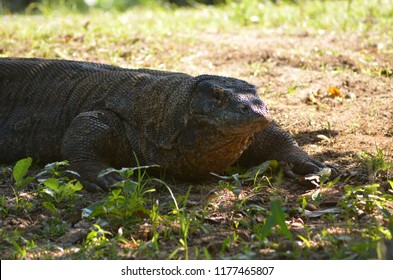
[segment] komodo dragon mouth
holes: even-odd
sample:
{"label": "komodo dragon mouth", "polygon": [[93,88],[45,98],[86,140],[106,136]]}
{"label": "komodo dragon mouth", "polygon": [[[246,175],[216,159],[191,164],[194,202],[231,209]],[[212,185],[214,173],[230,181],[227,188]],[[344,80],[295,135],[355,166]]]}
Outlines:
{"label": "komodo dragon mouth", "polygon": [[206,132],[214,130],[217,135],[221,137],[230,137],[232,138],[248,136],[250,137],[254,134],[268,127],[269,124],[272,120],[270,116],[262,116],[244,120],[236,121],[231,120],[215,119],[215,116],[209,115],[198,114],[196,119],[198,129],[202,134],[204,130]]}

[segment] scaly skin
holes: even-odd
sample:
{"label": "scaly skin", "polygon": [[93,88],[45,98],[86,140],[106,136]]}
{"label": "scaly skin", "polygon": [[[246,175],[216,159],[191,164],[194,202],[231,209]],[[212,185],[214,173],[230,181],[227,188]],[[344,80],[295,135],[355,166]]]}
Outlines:
{"label": "scaly skin", "polygon": [[169,174],[186,179],[199,179],[208,176],[210,172],[221,172],[236,161],[244,165],[258,164],[268,159],[273,159],[294,164],[294,172],[302,174],[316,172],[325,165],[311,158],[299,148],[293,139],[273,122],[269,124],[270,118],[267,108],[257,95],[255,87],[244,81],[232,78],[208,75],[193,77],[186,74],[142,69],[127,69],[94,63],[36,59],[14,59],[0,58],[0,163],[10,163],[29,155],[41,163],[68,159],[72,168],[80,173],[83,184],[89,189],[105,188],[119,179],[111,173],[102,178],[97,178],[98,173],[105,168],[137,165],[135,157],[141,165],[157,164]]}

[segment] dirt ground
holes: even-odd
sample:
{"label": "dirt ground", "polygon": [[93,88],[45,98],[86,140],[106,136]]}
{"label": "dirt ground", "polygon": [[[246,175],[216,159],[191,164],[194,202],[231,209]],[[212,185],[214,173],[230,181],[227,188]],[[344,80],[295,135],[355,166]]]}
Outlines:
{"label": "dirt ground", "polygon": [[[369,183],[370,179],[367,168],[361,163],[360,156],[362,152],[376,153],[376,147],[382,149],[386,160],[393,162],[393,46],[380,41],[381,37],[374,38],[373,34],[340,34],[323,32],[290,34],[281,30],[263,31],[252,29],[239,33],[235,31],[223,33],[213,30],[207,32],[187,45],[173,43],[164,45],[152,61],[141,63],[140,67],[148,67],[159,62],[161,58],[175,50],[182,55],[180,63],[176,63],[174,70],[195,74],[209,73],[235,77],[247,80],[258,87],[261,98],[267,103],[273,117],[296,138],[300,146],[312,156],[335,166],[345,175],[351,175],[350,181],[357,185]],[[242,215],[234,212],[230,202],[234,197],[231,192],[219,191],[213,201],[217,205],[221,205],[206,218],[211,236],[197,232],[190,242],[190,246],[204,245],[213,250],[215,245],[220,246],[231,227],[231,215]],[[299,195],[308,192],[291,179],[284,179],[282,193],[288,198],[289,204],[294,202]],[[192,191],[190,201],[202,204],[211,190],[211,185],[207,184]],[[341,194],[340,189],[345,184],[341,180],[331,194],[326,194],[325,201],[326,205],[334,203]],[[294,215],[289,225],[292,231],[302,231],[302,222]],[[266,258],[277,258],[268,250],[260,250],[257,257]],[[315,220],[307,222],[310,228],[322,228],[321,221]],[[86,194],[85,205],[96,200],[100,195]],[[173,186],[173,190],[177,196],[187,189],[181,186]],[[250,238],[246,229],[239,229],[239,235],[246,240]],[[262,195],[259,199],[261,205],[267,207],[268,198]],[[328,258],[329,256],[317,252],[310,258]],[[129,65],[129,61],[124,58],[119,65]],[[241,191],[244,197],[250,189],[246,187]],[[167,254],[154,256],[156,258],[166,258]],[[386,178],[381,178],[381,183],[386,183]],[[5,188],[0,188],[1,193],[6,193]],[[9,221],[3,221],[3,225],[9,225]],[[168,252],[174,249],[168,244]],[[145,258],[138,254],[132,257]],[[136,237],[144,237],[142,233]]]}
{"label": "dirt ground", "polygon": [[[393,155],[393,72],[392,64],[393,60],[392,47],[374,39],[372,35],[362,36],[354,34],[340,34],[320,32],[316,34],[302,33],[289,35],[283,31],[261,32],[257,30],[248,30],[241,33],[232,33],[220,34],[213,31],[206,35],[191,48],[193,55],[183,58],[186,63],[180,67],[180,71],[196,73],[212,73],[242,78],[258,86],[261,99],[267,103],[273,117],[298,140],[299,144],[309,153],[319,158],[336,165],[344,172],[356,170],[356,157],[364,150],[374,154],[377,147],[384,150],[385,155],[391,162]],[[332,94],[328,92],[330,87],[338,88],[341,94]],[[328,138],[317,138],[322,134]]]}

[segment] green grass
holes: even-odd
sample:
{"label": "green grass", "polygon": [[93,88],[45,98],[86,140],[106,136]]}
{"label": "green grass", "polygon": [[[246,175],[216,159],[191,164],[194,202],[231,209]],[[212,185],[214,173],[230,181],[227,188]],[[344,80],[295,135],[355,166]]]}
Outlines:
{"label": "green grass", "polygon": [[[115,10],[110,12],[96,8],[82,13],[70,6],[42,4],[38,14],[30,15],[2,15],[0,22],[0,56],[6,57],[13,56],[40,57],[96,61],[139,68],[146,67],[167,70],[182,70],[184,55],[197,56],[197,51],[193,53],[193,48],[183,49],[187,46],[199,45],[203,39],[203,34],[236,32],[236,30],[258,30],[267,34],[272,30],[280,30],[287,35],[307,32],[311,34],[323,34],[323,32],[354,33],[364,37],[364,42],[371,45],[375,42],[384,42],[379,52],[391,56],[393,47],[393,7],[392,1],[375,0],[367,1],[360,0],[336,1],[301,1],[297,4],[275,4],[270,1],[231,1],[227,4],[216,7],[200,6],[177,9],[164,5],[135,6],[124,11]],[[361,66],[361,71],[380,76],[390,76],[392,65],[387,64],[374,68]],[[269,70],[258,66],[258,62],[254,62],[253,71],[255,76],[262,75]],[[369,54],[363,54],[365,60]]]}
{"label": "green grass", "polygon": [[[292,30],[312,29],[316,30],[357,31],[363,32],[373,30],[382,32],[390,31],[393,20],[393,3],[388,0],[372,0],[368,1],[360,0],[322,1],[299,0],[296,4],[283,1],[279,5],[271,1],[258,1],[254,0],[232,1],[228,0],[226,5],[220,5],[215,7],[200,5],[179,9],[174,8],[161,1],[145,1],[142,6],[137,4],[118,9],[115,4],[109,16],[116,14],[138,14],[138,24],[134,27],[148,26],[151,31],[152,24],[157,24],[161,21],[165,22],[165,28],[179,30],[179,27],[186,29],[202,28],[215,26],[221,28],[230,27],[234,24],[244,26],[252,25],[268,28],[281,28]],[[86,10],[81,9],[83,1],[44,1],[41,3],[33,4],[24,12],[48,16],[81,13],[86,16]],[[90,8],[87,12],[92,13],[107,13],[98,5]],[[178,19],[185,19],[181,23]]]}
{"label": "green grass", "polygon": [[[10,48],[17,37],[20,44],[28,44],[31,49],[28,55],[69,57],[78,54],[78,50],[72,48],[82,40],[84,47],[81,51],[108,53],[115,63],[118,55],[124,55],[121,50],[105,48],[113,44],[126,45],[138,44],[140,38],[139,34],[144,34],[153,43],[146,55],[159,51],[162,42],[170,35],[174,40],[190,40],[202,31],[209,30],[227,31],[247,27],[268,29],[279,28],[288,33],[306,31],[319,32],[323,30],[339,32],[377,32],[386,38],[385,44],[392,44],[393,6],[392,1],[376,0],[367,1],[361,0],[335,1],[311,1],[299,0],[297,4],[285,4],[277,5],[269,1],[260,1],[245,0],[231,2],[226,5],[215,8],[204,6],[199,6],[192,8],[175,9],[160,5],[139,6],[129,9],[124,12],[115,11],[108,13],[100,9],[93,9],[88,13],[76,13],[72,6],[47,4],[53,1],[47,1],[40,5],[39,13],[43,16],[6,15],[1,19],[2,55],[7,57],[19,48]],[[69,46],[66,51],[50,47],[57,44],[62,45],[65,41]],[[98,45],[99,50],[95,50]]]}
{"label": "green grass", "polygon": [[[261,172],[248,171],[241,175],[223,177],[220,191],[228,191],[236,196],[224,208],[232,214],[228,217],[230,221],[232,234],[217,243],[200,244],[197,237],[211,234],[213,230],[227,230],[221,226],[215,227],[207,224],[209,213],[217,211],[212,204],[190,206],[190,192],[178,197],[174,201],[160,205],[160,201],[166,202],[164,193],[151,194],[161,181],[150,177],[139,168],[130,168],[119,171],[125,180],[116,184],[115,189],[104,196],[102,200],[95,202],[83,210],[84,223],[91,225],[85,231],[87,235],[76,251],[66,253],[65,258],[92,259],[113,259],[134,257],[180,259],[199,258],[203,259],[218,258],[257,258],[256,251],[263,250],[276,250],[275,258],[316,258],[315,251],[320,246],[324,246],[324,252],[316,254],[325,257],[341,259],[346,258],[365,258],[376,257],[377,246],[381,240],[392,239],[393,217],[388,207],[392,206],[393,198],[392,191],[386,192],[377,184],[359,186],[345,185],[343,194],[333,212],[320,215],[324,225],[321,231],[306,225],[303,231],[297,233],[289,230],[288,225],[290,216],[299,216],[307,222],[308,215],[305,209],[307,202],[318,206],[337,181],[332,184],[323,185],[293,205],[286,200],[281,189],[277,189],[277,175],[267,175],[265,167]],[[4,258],[53,258],[49,252],[55,252],[61,245],[55,245],[57,240],[66,234],[69,229],[69,222],[67,215],[71,211],[76,214],[79,210],[74,204],[78,198],[74,195],[81,189],[67,191],[70,185],[76,185],[57,168],[64,163],[49,164],[44,171],[32,177],[26,175],[31,162],[28,158],[16,164],[13,172],[14,184],[18,191],[14,201],[11,196],[1,206],[8,211],[2,211],[2,218],[14,215],[36,219],[34,213],[51,214],[48,218],[36,221],[41,225],[32,232],[27,227],[26,232],[7,227],[0,230],[0,235],[4,241],[0,247]],[[21,194],[26,194],[27,186],[20,183],[27,180],[30,184],[44,173],[48,173],[54,176],[48,179],[42,179],[33,185],[28,203],[19,199]],[[265,206],[255,204],[253,198],[262,195],[272,201]],[[53,191],[58,192],[63,189],[60,202],[55,203]],[[334,233],[338,220],[342,229]],[[137,234],[140,225],[146,232]],[[248,190],[246,195],[238,187]],[[378,150],[377,157],[381,157],[382,151]],[[39,205],[45,206],[40,210]],[[389,182],[393,190],[393,183]]]}

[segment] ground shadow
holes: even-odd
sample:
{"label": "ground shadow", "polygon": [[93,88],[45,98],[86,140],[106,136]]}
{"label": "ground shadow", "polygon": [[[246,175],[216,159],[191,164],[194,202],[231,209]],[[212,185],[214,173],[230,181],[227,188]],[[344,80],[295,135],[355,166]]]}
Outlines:
{"label": "ground shadow", "polygon": [[325,139],[320,137],[321,135],[327,137],[326,140],[336,137],[339,133],[339,132],[335,130],[322,129],[313,131],[306,130],[308,131],[302,131],[298,133],[293,135],[300,147],[309,144],[314,144],[324,140]]}

